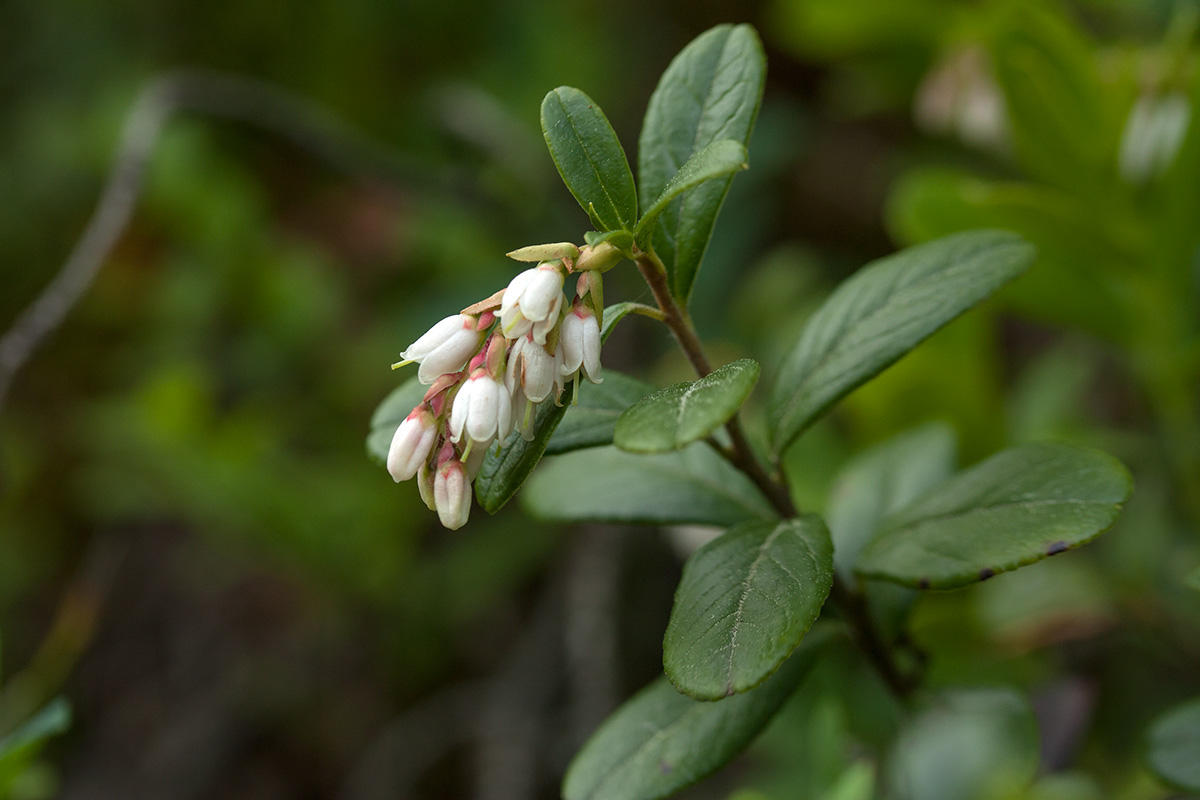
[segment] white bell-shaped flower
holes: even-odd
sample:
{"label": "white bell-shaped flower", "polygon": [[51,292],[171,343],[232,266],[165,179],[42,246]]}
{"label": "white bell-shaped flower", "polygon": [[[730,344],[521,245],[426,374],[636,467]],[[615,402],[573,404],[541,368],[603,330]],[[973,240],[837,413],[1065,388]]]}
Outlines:
{"label": "white bell-shaped flower", "polygon": [[501,331],[507,339],[517,339],[531,332],[537,342],[544,345],[548,333],[557,321],[563,302],[564,275],[559,265],[552,262],[547,262],[519,274],[511,281],[504,294],[500,308]]}
{"label": "white bell-shaped flower", "polygon": [[446,529],[457,530],[467,523],[471,506],[471,484],[465,465],[456,458],[451,458],[438,467],[433,483],[433,499],[441,523]]}
{"label": "white bell-shaped flower", "polygon": [[437,436],[437,428],[436,419],[426,404],[422,403],[414,409],[398,427],[392,439],[387,456],[387,469],[397,483],[413,478],[422,464],[427,460],[431,452]]}
{"label": "white bell-shaped flower", "polygon": [[[555,354],[548,353],[543,345],[536,342],[532,333],[516,340],[509,352],[506,379],[508,391],[515,396],[518,387],[523,393],[524,397],[536,405],[545,401],[555,389],[561,364],[561,350],[556,350]],[[514,412],[520,412],[520,408],[514,406]]]}
{"label": "white bell-shaped flower", "polygon": [[581,368],[589,381],[598,384],[602,382],[600,357],[601,343],[599,322],[592,310],[585,305],[577,303],[563,320],[560,335],[563,362],[559,372],[565,376],[575,375]]}
{"label": "white bell-shaped flower", "polygon": [[457,314],[441,320],[401,353],[402,363],[419,362],[418,379],[422,384],[429,385],[442,375],[456,372],[462,369],[479,349],[484,337],[486,325],[480,325],[480,320],[469,315]]}
{"label": "white bell-shaped flower", "polygon": [[459,443],[465,433],[471,440],[485,445],[497,438],[504,440],[512,430],[512,408],[510,395],[506,387],[484,367],[476,369],[460,388],[452,403],[449,426],[452,442]]}

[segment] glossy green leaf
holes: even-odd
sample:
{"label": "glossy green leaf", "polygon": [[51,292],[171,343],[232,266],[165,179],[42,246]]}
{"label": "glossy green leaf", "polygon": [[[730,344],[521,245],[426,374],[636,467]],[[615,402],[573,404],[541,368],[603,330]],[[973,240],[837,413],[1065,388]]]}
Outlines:
{"label": "glossy green leaf", "polygon": [[721,367],[705,377],[695,381],[680,383],[655,392],[629,407],[618,420],[614,434],[614,443],[621,449],[632,452],[663,452],[680,449],[707,436],[734,416],[751,392],[759,376],[760,366],[752,359],[742,359]]}
{"label": "glossy green leaf", "polygon": [[414,376],[392,391],[381,403],[373,413],[366,442],[367,455],[380,465],[385,465],[391,441],[398,427],[408,415],[422,400],[429,387],[421,384]]}
{"label": "glossy green leaf", "polygon": [[[525,482],[539,462],[569,407],[566,403],[559,407],[552,402],[544,402],[536,408],[533,426],[534,434],[532,441],[527,441],[515,431],[502,446],[489,448],[474,483],[476,498],[482,508],[489,513],[495,513],[513,497]],[[572,391],[569,385],[566,392]]]}
{"label": "glossy green leaf", "polygon": [[659,196],[650,207],[646,209],[638,223],[635,235],[636,241],[641,248],[648,249],[660,216],[672,202],[686,192],[714,179],[730,176],[749,167],[747,150],[743,143],[728,138],[711,143],[695,154],[683,165],[667,184]]}
{"label": "glossy green leaf", "polygon": [[560,87],[547,94],[541,106],[541,122],[544,136],[553,159],[564,182],[596,227],[603,231],[620,230],[632,231],[637,220],[637,197],[633,179],[625,154],[609,122],[597,105],[584,93],[571,87]]}
{"label": "glossy green leaf", "polygon": [[536,515],[551,520],[584,520],[629,523],[697,523],[727,526],[749,519],[772,519],[775,513],[751,481],[703,442],[680,451],[649,455],[629,454],[612,447],[590,448],[550,459],[530,481],[522,497],[529,510]]}
{"label": "glossy green leaf", "polygon": [[[578,403],[570,406],[546,448],[546,455],[556,455],[584,448],[612,444],[614,428],[619,417],[631,405],[653,391],[653,387],[639,380],[611,370],[605,370],[603,384],[584,383],[579,392]],[[569,402],[569,398],[564,397],[564,402]]]}
{"label": "glossy green leaf", "polygon": [[1035,249],[1015,234],[999,231],[977,231],[958,234],[906,250],[869,264],[839,286],[807,323],[799,340],[785,360],[771,397],[770,412],[773,451],[778,455],[838,400],[879,373],[935,332],[1027,269],[1034,259]]}
{"label": "glossy green leaf", "polygon": [[964,586],[1074,548],[1089,541],[1112,525],[1132,488],[1128,472],[1115,458],[1093,449],[1062,443],[1035,443],[1007,449],[944,482],[884,522],[881,533],[861,552],[856,567],[857,573],[920,588],[946,589]]}
{"label": "glossy green leaf", "polygon": [[694,553],[685,564],[663,644],[665,674],[680,691],[700,700],[714,700],[755,688],[781,666],[815,622],[830,591],[833,578],[833,546],[823,521],[813,514],[782,521],[753,520],[735,526]]}
{"label": "glossy green leaf", "polygon": [[956,440],[953,430],[943,423],[931,423],[898,435],[861,453],[848,463],[837,476],[830,494],[826,516],[834,545],[835,568],[840,576],[850,579],[859,552],[876,533],[883,520],[953,474],[955,467]]}
{"label": "glossy green leaf", "polygon": [[[676,56],[663,75],[650,100],[639,140],[639,191],[643,207],[650,208],[685,163],[710,144],[727,138],[747,146],[761,102],[767,63],[757,35],[750,25],[719,25],[700,35]],[[668,270],[675,298],[686,304],[721,207],[732,180],[732,175],[707,182],[672,200],[662,212],[652,238],[653,248]]]}
{"label": "glossy green leaf", "polygon": [[750,743],[805,678],[831,631],[813,631],[793,656],[770,679],[757,689],[713,703],[694,700],[676,691],[663,676],[624,704],[602,724],[572,761],[564,779],[562,793],[564,800],[658,800],[702,779],[722,767]]}
{"label": "glossy green leaf", "polygon": [[1156,774],[1173,787],[1183,790],[1200,791],[1200,699],[1195,699],[1177,707],[1156,719],[1148,730],[1147,737],[1146,757],[1149,765]]}

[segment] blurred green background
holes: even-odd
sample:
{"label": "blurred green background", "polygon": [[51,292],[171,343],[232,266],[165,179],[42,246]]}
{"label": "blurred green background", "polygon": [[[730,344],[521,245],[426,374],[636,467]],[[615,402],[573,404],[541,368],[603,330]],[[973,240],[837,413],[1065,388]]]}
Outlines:
{"label": "blurred green background", "polygon": [[[694,314],[719,363],[752,354],[769,375],[813,307],[859,264],[902,246],[968,227],[1011,227],[1042,250],[1031,275],[950,327],[845,403],[791,452],[790,471],[803,506],[823,512],[850,489],[856,453],[931,420],[950,426],[962,466],[1012,442],[1057,437],[1100,445],[1132,466],[1137,493],[1116,529],[1091,548],[960,592],[925,596],[912,609],[908,632],[927,656],[934,686],[1014,686],[1025,696],[975,695],[908,723],[896,745],[897,711],[852,651],[820,670],[749,757],[688,796],[725,797],[742,786],[771,798],[1165,798],[1141,760],[1141,733],[1156,713],[1200,692],[1200,596],[1184,578],[1200,561],[1200,258],[1200,145],[1195,5],[1171,1],[873,0],[502,2],[6,0],[0,9],[0,327],[7,327],[57,272],[95,208],[128,112],[149,83],[172,69],[201,67],[269,82],[349,126],[315,152],[274,130],[186,111],[171,119],[154,149],[135,216],[88,294],[17,377],[0,417],[0,737],[61,696],[73,709],[65,733],[0,759],[0,791],[14,798],[551,798],[570,755],[613,706],[660,671],[660,643],[689,531],[548,528],[513,507],[452,534],[362,451],[370,411],[400,379],[387,365],[432,322],[504,286],[515,268],[502,253],[539,241],[581,240],[587,221],[557,178],[538,129],[538,103],[557,84],[577,85],[603,105],[632,159],[645,102],[673,53],[713,23],[749,21],[760,30],[769,58],[768,87],[746,174],[736,179],[695,292]],[[663,332],[632,319],[610,340],[604,363],[661,384],[687,376]],[[630,268],[612,273],[608,301],[649,298]],[[983,755],[978,774],[937,748],[958,738]],[[946,779],[946,758],[968,774]]]}

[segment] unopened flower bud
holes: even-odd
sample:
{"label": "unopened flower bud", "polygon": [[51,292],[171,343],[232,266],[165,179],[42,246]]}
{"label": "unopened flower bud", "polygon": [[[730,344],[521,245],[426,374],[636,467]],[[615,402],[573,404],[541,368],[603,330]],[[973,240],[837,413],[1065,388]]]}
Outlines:
{"label": "unopened flower bud", "polygon": [[420,467],[428,458],[437,435],[437,427],[435,417],[426,404],[422,403],[414,409],[398,427],[391,441],[387,458],[387,468],[396,483],[413,478]]}
{"label": "unopened flower bud", "polygon": [[595,315],[587,306],[577,303],[563,320],[560,336],[563,356],[563,363],[560,369],[561,375],[568,376],[576,374],[580,371],[581,366],[589,381],[597,384],[602,382],[600,358],[601,343],[599,324]]}
{"label": "unopened flower bud", "polygon": [[460,442],[464,433],[473,441],[485,445],[497,438],[505,439],[512,430],[512,417],[511,398],[505,386],[484,367],[480,367],[464,382],[454,399],[450,414],[449,428],[452,441],[456,443]]}
{"label": "unopened flower bud", "polygon": [[[519,389],[525,398],[535,404],[545,401],[551,394],[555,388],[561,360],[557,352],[553,354],[547,352],[545,346],[537,343],[531,333],[515,342],[509,354],[505,385],[514,397]],[[523,413],[523,408],[514,407],[514,415]]]}
{"label": "unopened flower bud", "polygon": [[400,354],[404,360],[399,364],[419,362],[418,381],[427,385],[434,383],[440,376],[461,370],[482,343],[484,333],[477,328],[479,320],[472,316],[457,314],[441,320]]}
{"label": "unopened flower bud", "polygon": [[606,271],[616,265],[624,258],[624,254],[615,246],[607,242],[603,242],[594,246],[586,246],[580,250],[578,258],[574,261],[574,270],[578,272],[587,271]]}
{"label": "unopened flower bud", "polygon": [[448,529],[456,530],[462,527],[468,520],[471,504],[471,485],[464,464],[455,457],[438,466],[433,483],[433,494],[434,502],[441,524]]}
{"label": "unopened flower bud", "polygon": [[506,338],[515,339],[533,331],[539,342],[544,343],[548,332],[557,321],[563,302],[562,290],[564,277],[561,267],[557,262],[546,262],[533,269],[526,270],[513,278],[505,292],[500,310],[501,330]]}

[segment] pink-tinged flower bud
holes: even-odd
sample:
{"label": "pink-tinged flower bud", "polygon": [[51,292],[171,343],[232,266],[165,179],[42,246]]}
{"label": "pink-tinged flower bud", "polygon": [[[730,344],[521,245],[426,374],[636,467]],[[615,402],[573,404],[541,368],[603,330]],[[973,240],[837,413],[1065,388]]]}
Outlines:
{"label": "pink-tinged flower bud", "polygon": [[433,487],[434,502],[441,524],[448,529],[456,530],[462,527],[468,520],[471,504],[471,484],[464,465],[455,457],[447,461],[438,467],[434,478]]}
{"label": "pink-tinged flower bud", "polygon": [[428,458],[437,435],[436,420],[426,404],[422,403],[414,409],[398,427],[391,441],[387,458],[387,468],[396,483],[413,478],[420,467]]}
{"label": "pink-tinged flower bud", "polygon": [[427,385],[433,384],[440,376],[461,370],[481,345],[484,335],[483,331],[477,330],[478,320],[473,316],[459,314],[444,318],[401,353],[404,362],[419,362],[418,380]]}
{"label": "pink-tinged flower bud", "polygon": [[561,375],[568,376],[578,373],[581,366],[589,381],[597,384],[602,382],[600,358],[601,343],[599,323],[592,311],[584,305],[577,304],[563,320],[560,336],[563,356],[563,363],[560,369]]}
{"label": "pink-tinged flower bud", "polygon": [[546,262],[533,269],[522,272],[511,281],[504,294],[500,310],[501,330],[506,338],[515,339],[535,330],[535,338],[544,344],[546,335],[556,322],[562,306],[564,275],[559,264],[554,262]]}
{"label": "pink-tinged flower bud", "polygon": [[[543,345],[537,343],[531,333],[517,340],[509,353],[506,385],[510,393],[515,396],[518,390],[522,391],[525,398],[535,404],[545,401],[555,389],[561,363],[561,357],[558,352],[552,354],[548,353]],[[524,410],[514,405],[514,414],[522,414]]]}
{"label": "pink-tinged flower bud", "polygon": [[512,415],[511,398],[505,386],[483,367],[474,371],[455,396],[451,410],[449,427],[452,441],[459,443],[464,433],[473,441],[485,445],[497,438],[505,439],[512,430]]}

